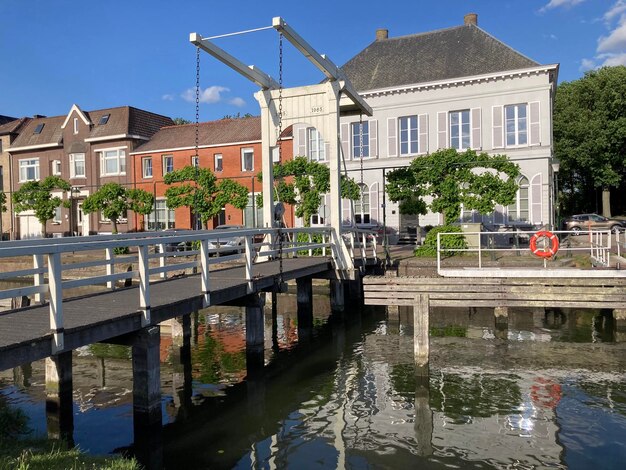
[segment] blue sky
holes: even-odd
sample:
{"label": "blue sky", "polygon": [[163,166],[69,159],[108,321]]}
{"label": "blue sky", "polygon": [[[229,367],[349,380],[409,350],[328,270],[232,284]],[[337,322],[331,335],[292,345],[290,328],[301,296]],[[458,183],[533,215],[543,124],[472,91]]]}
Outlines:
{"label": "blue sky", "polygon": [[[318,0],[314,2],[258,0],[181,0],[177,2],[161,0],[110,0],[103,2],[89,2],[82,0],[0,0],[0,114],[18,117],[39,114],[50,116],[65,115],[74,103],[86,110],[128,105],[169,116],[195,120],[195,48],[189,42],[189,33],[196,32],[205,37],[268,26],[274,16],[281,16],[313,46],[340,66],[374,40],[376,28],[387,28],[391,37],[423,32],[460,25],[466,13],[477,12],[479,27],[530,58],[542,64],[560,63],[559,82],[578,79],[588,70],[604,65],[626,64],[626,0],[406,0],[379,2],[368,0],[354,2]],[[253,96],[256,86],[202,51],[200,121],[206,121],[240,113],[258,114],[259,108]],[[273,29],[249,34],[216,40],[217,44],[248,65],[253,64],[278,79],[278,35]],[[293,86],[316,83],[323,78],[320,73],[285,41],[284,86]]]}

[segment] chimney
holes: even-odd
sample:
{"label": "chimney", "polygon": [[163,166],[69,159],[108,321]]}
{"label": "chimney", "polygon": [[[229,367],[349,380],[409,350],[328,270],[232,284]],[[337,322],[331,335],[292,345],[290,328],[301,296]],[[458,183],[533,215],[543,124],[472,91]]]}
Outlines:
{"label": "chimney", "polygon": [[34,119],[42,118],[46,118],[48,116],[43,115],[35,114],[33,116]]}
{"label": "chimney", "polygon": [[376,32],[376,41],[388,39],[388,29],[377,29]]}
{"label": "chimney", "polygon": [[464,24],[467,25],[472,25],[477,26],[477,19],[478,15],[475,13],[469,13],[464,16]]}

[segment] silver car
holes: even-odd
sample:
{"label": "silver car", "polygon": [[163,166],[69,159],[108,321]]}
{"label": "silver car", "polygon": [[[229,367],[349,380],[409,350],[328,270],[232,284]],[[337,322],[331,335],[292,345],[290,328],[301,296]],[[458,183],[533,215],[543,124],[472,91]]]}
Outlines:
{"label": "silver car", "polygon": [[219,254],[222,255],[236,253],[240,253],[244,251],[245,240],[245,236],[229,233],[230,232],[245,229],[245,227],[241,225],[220,225],[214,228],[214,232],[219,233],[219,238],[215,239],[209,241],[209,249],[219,249]]}
{"label": "silver car", "polygon": [[625,229],[626,225],[625,221],[617,219],[609,218],[596,214],[578,214],[564,219],[563,224],[565,230],[571,230],[576,234],[582,231],[596,230],[608,230],[615,232]]}

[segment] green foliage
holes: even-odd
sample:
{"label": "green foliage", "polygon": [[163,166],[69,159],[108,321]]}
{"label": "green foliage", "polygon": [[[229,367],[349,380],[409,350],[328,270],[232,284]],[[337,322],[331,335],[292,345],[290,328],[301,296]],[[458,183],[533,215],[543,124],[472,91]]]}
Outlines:
{"label": "green foliage", "polygon": [[585,73],[584,77],[575,81],[561,83],[558,87],[555,99],[553,128],[554,132],[554,154],[560,162],[559,182],[565,196],[563,200],[566,212],[592,210],[595,206],[595,196],[597,189],[616,188],[626,180],[626,67],[626,66],[605,67]]}
{"label": "green foliage", "polygon": [[[504,155],[490,155],[484,152],[479,154],[472,150],[459,152],[454,149],[443,149],[429,155],[417,157],[412,160],[409,167],[397,169],[387,173],[387,190],[390,200],[400,203],[400,213],[417,215],[426,213],[428,209],[436,213],[442,213],[447,224],[459,218],[462,205],[467,210],[476,210],[483,214],[492,213],[496,204],[508,205],[514,202],[518,186],[516,180],[519,175],[519,167]],[[427,199],[432,200],[428,205]]]}
{"label": "green foliage", "polygon": [[467,327],[460,326],[456,325],[449,325],[444,327],[434,327],[430,328],[430,337],[467,337]]}
{"label": "green foliage", "polygon": [[36,218],[42,224],[43,234],[46,235],[46,222],[54,217],[57,208],[61,206],[68,206],[68,202],[57,196],[52,196],[52,191],[70,191],[71,185],[66,181],[57,176],[49,176],[44,179],[39,181],[29,181],[23,184],[12,196],[14,207],[16,213],[33,210]]}
{"label": "green foliage", "polygon": [[168,207],[174,209],[180,207],[190,207],[200,218],[204,225],[219,214],[224,206],[229,205],[242,210],[247,206],[249,189],[234,180],[226,179],[218,180],[209,169],[187,166],[181,169],[168,173],[164,177],[165,184],[170,185],[165,192]]}
{"label": "green foliage", "polygon": [[7,406],[4,400],[0,400],[0,442],[7,440],[12,440],[29,432],[27,425],[28,423],[28,418],[20,409],[13,409]]}
{"label": "green foliage", "polygon": [[449,233],[451,234],[441,236],[441,252],[443,256],[458,254],[460,252],[449,251],[453,249],[463,249],[467,248],[467,243],[460,227],[453,225],[443,225],[431,229],[425,237],[424,244],[415,250],[415,256],[420,257],[435,257],[437,253],[437,233]]}
{"label": "green foliage", "polygon": [[[314,234],[298,233],[296,238],[297,244],[306,243],[304,244],[313,243],[323,243],[323,235],[318,233]],[[313,256],[321,256],[323,251],[322,248],[317,248],[313,250]],[[307,250],[299,250],[297,253],[301,255],[308,255],[310,250],[306,249]]]}
{"label": "green foliage", "polygon": [[[296,216],[303,218],[306,226],[310,226],[310,217],[317,213],[322,202],[322,196],[330,191],[330,170],[328,166],[314,161],[309,161],[307,157],[298,156],[287,162],[274,164],[273,169],[274,177],[277,182],[276,187],[277,196],[280,201],[294,206]],[[341,197],[354,200],[360,198],[360,190],[358,185],[353,179],[341,175]],[[262,207],[262,197],[257,197],[257,206]],[[258,179],[262,182],[262,174],[259,172]],[[290,178],[289,183],[284,178]]]}
{"label": "green foliage", "polygon": [[175,125],[181,125],[190,124],[193,122],[189,120],[183,118],[177,117],[178,118],[174,118],[173,121]]}
{"label": "green foliage", "polygon": [[3,213],[7,211],[7,207],[6,204],[7,198],[5,193],[4,192],[0,192],[0,213]]}
{"label": "green foliage", "polygon": [[239,112],[231,116],[230,114],[224,115],[222,119],[240,119],[244,118],[255,117],[251,114],[250,113],[246,113],[242,115]]}
{"label": "green foliage", "polygon": [[152,210],[154,202],[154,196],[150,193],[141,189],[128,189],[117,183],[106,183],[83,201],[82,209],[87,214],[100,211],[104,217],[110,220],[113,225],[113,233],[118,233],[117,225],[120,218],[124,217],[129,210],[142,215],[149,214]]}

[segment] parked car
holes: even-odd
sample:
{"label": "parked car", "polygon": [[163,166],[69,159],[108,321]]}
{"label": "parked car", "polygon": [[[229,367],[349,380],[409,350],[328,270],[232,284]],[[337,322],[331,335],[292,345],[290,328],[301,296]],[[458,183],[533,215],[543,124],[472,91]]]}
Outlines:
{"label": "parked car", "polygon": [[219,254],[221,255],[239,253],[244,250],[245,238],[244,236],[229,233],[237,230],[241,230],[247,228],[241,225],[220,225],[214,228],[214,231],[219,232],[219,238],[214,240],[209,241],[209,249],[216,249],[220,248]]}
{"label": "parked car", "polygon": [[607,218],[597,214],[578,214],[564,219],[563,224],[564,230],[570,230],[577,234],[582,231],[597,230],[610,230],[614,232],[626,229],[626,221],[612,218]]}

